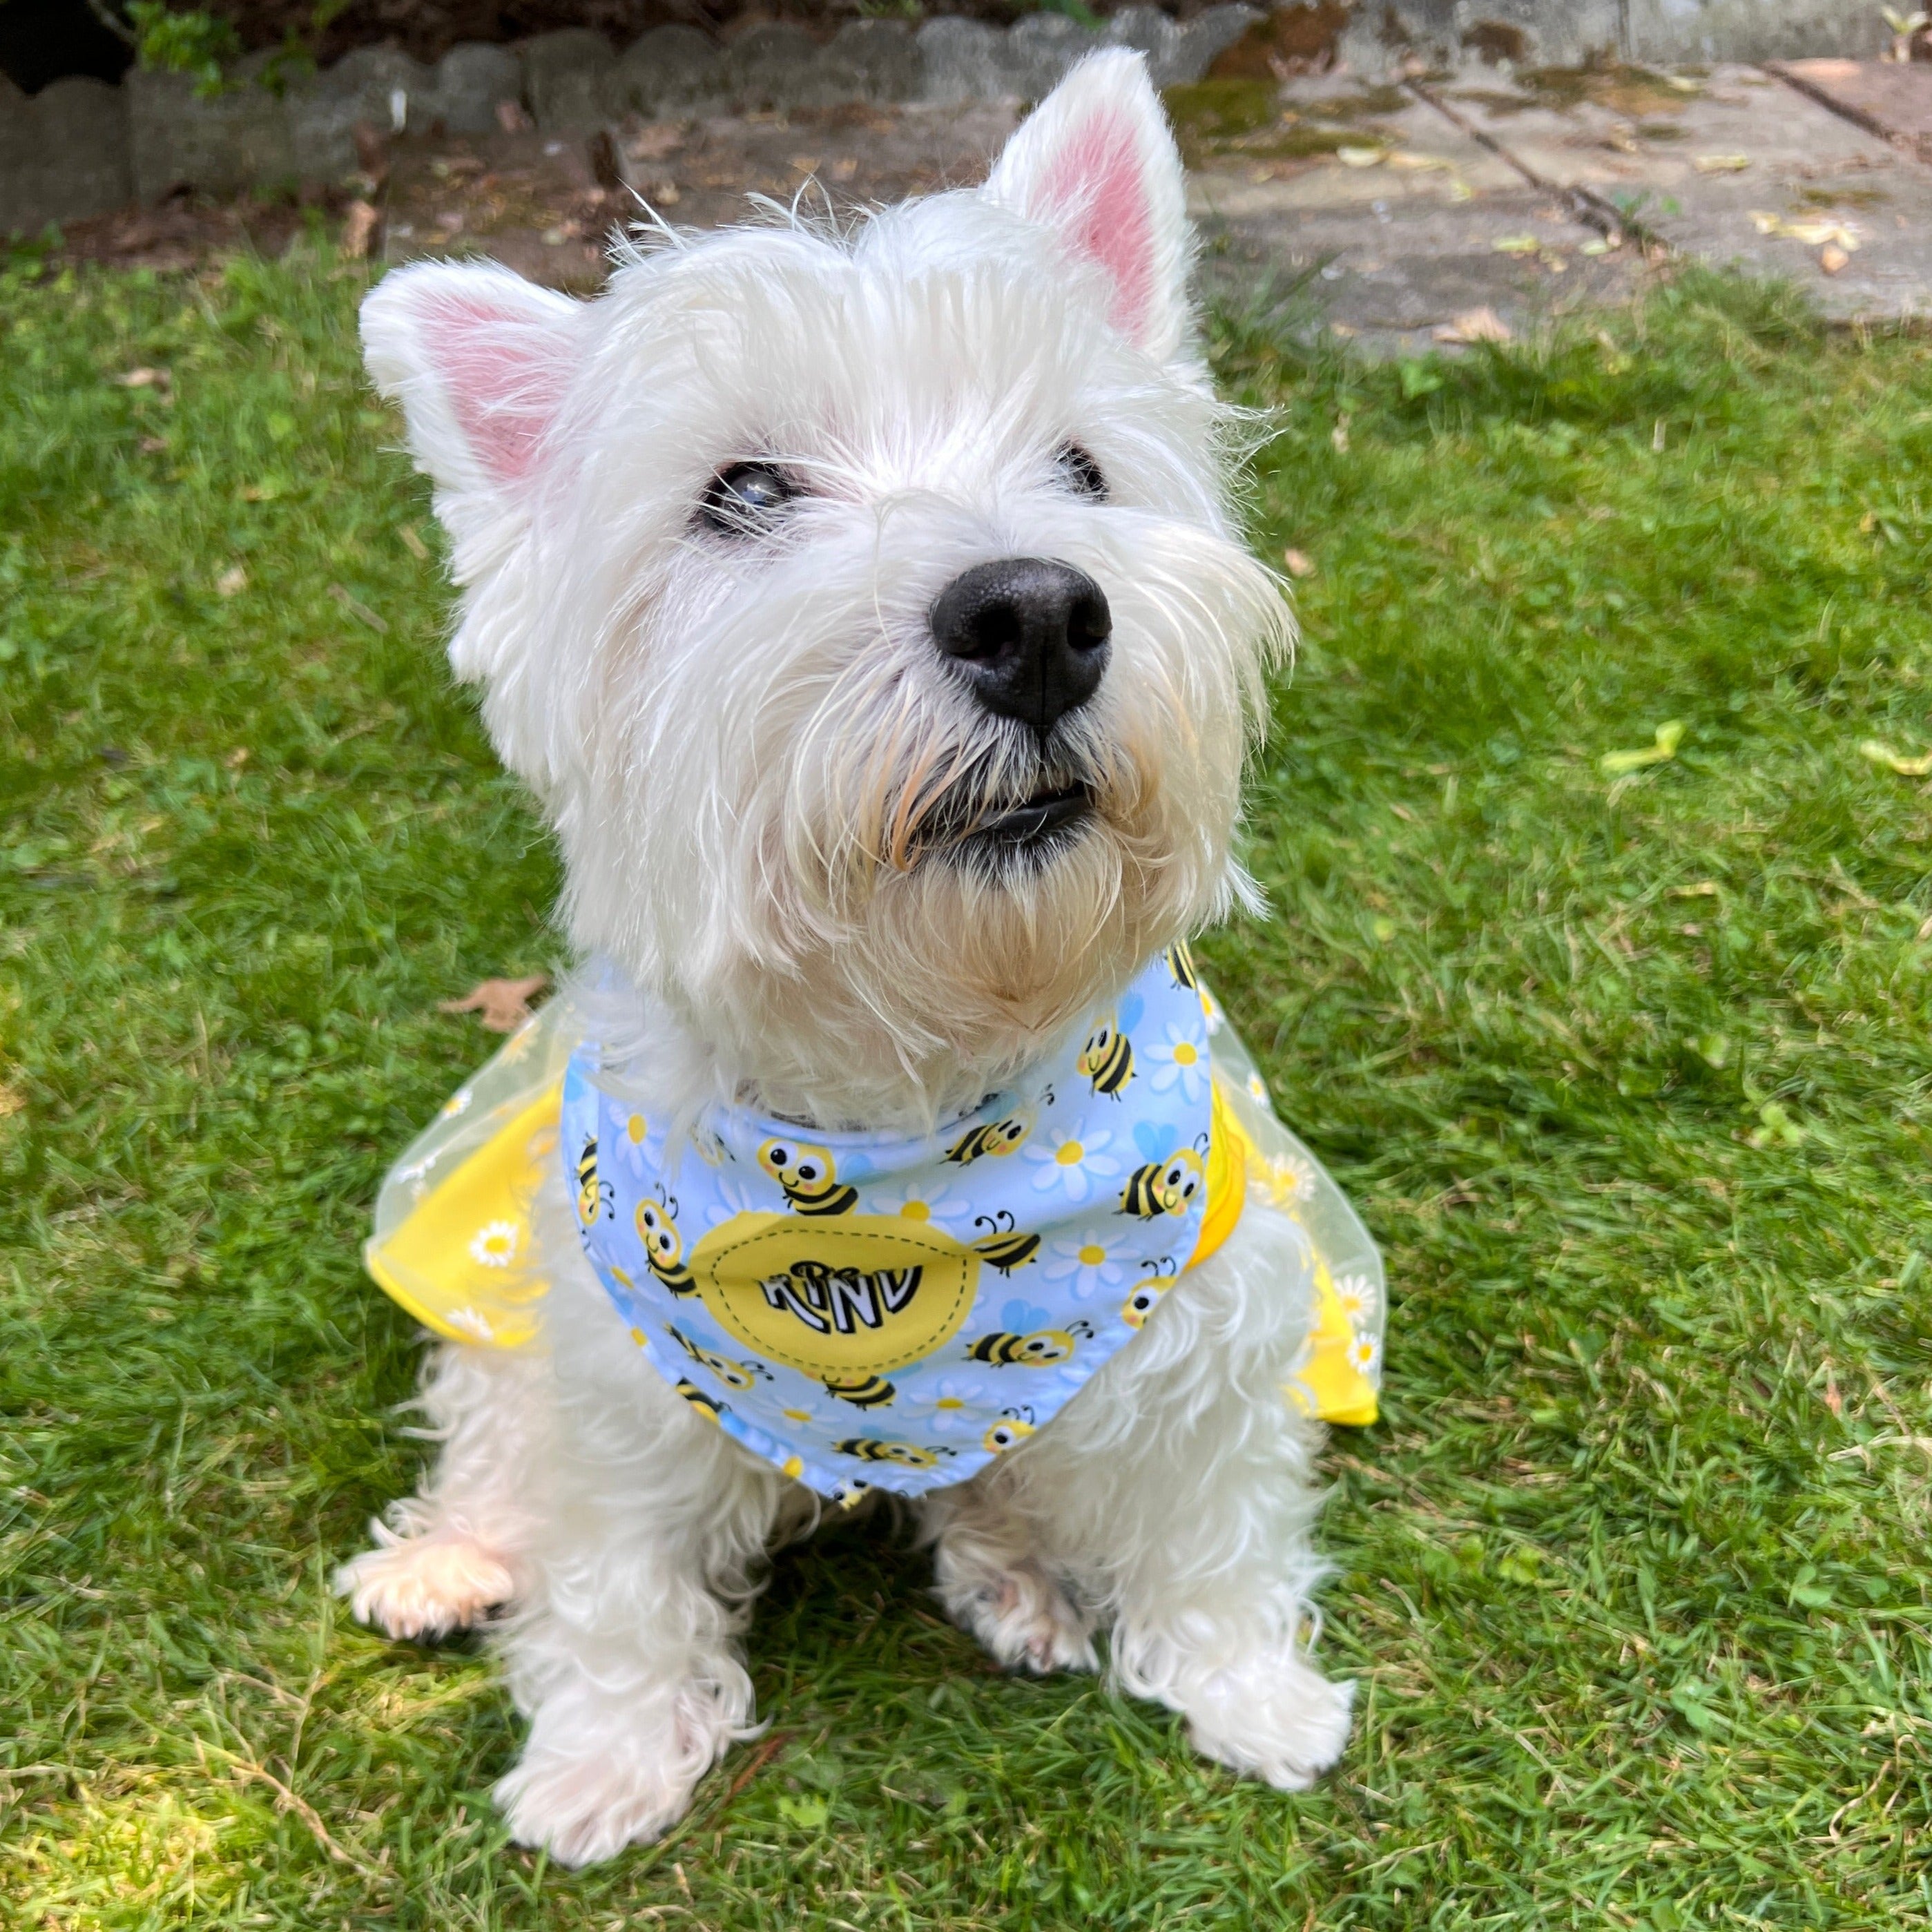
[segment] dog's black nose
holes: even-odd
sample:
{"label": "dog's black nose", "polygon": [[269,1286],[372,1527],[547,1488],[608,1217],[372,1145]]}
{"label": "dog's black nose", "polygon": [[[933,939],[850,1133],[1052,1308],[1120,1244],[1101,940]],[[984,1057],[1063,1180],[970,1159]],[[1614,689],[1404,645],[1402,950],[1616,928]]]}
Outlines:
{"label": "dog's black nose", "polygon": [[964,572],[943,591],[932,608],[930,625],[938,649],[956,664],[980,703],[991,712],[1022,720],[1044,737],[1062,716],[1090,699],[1100,684],[1110,656],[1111,614],[1105,594],[1088,574],[1063,562],[1022,556],[987,562]]}

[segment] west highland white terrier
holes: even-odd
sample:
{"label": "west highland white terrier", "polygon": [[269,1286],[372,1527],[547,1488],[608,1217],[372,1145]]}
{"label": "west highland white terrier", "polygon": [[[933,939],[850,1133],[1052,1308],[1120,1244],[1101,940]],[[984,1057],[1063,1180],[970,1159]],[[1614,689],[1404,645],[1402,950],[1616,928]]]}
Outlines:
{"label": "west highland white terrier", "polygon": [[[872,213],[844,232],[799,221],[626,246],[604,293],[580,303],[485,264],[418,264],[386,277],[362,311],[368,363],[433,482],[463,595],[451,661],[477,683],[494,744],[538,799],[566,858],[567,925],[587,965],[392,1175],[369,1256],[377,1278],[442,1334],[422,1397],[441,1449],[433,1473],[340,1576],[357,1616],[402,1637],[491,1621],[529,1738],[496,1792],[518,1839],[578,1864],[663,1833],[754,1712],[739,1642],[768,1550],[874,1490],[909,1498],[950,1614],[1009,1666],[1095,1668],[1182,1714],[1202,1752],[1286,1790],[1305,1786],[1344,1747],[1352,1695],[1310,1662],[1318,1414],[1372,1413],[1380,1316],[1374,1250],[1318,1169],[1268,1117],[1262,1084],[1197,981],[1184,940],[1251,892],[1232,854],[1244,754],[1292,632],[1280,583],[1243,548],[1228,504],[1229,436],[1196,341],[1181,165],[1138,56],[1108,51],[1079,65],[1012,137],[985,184]],[[1322,1348],[1355,1404],[1324,1405]]]}

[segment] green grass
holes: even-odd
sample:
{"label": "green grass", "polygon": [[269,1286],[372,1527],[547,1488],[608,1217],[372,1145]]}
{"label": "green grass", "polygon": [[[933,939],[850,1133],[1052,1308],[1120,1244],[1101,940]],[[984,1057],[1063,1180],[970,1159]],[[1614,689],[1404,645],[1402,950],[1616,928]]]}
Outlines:
{"label": "green grass", "polygon": [[[0,1922],[9,1928],[1014,1928],[1920,1926],[1928,1912],[1928,1484],[1932,1460],[1925,1218],[1932,828],[1927,787],[1859,753],[1927,745],[1932,348],[1821,338],[1769,295],[1702,279],[1548,349],[1372,372],[1225,328],[1216,347],[1232,392],[1284,407],[1256,506],[1260,540],[1306,551],[1306,646],[1258,774],[1251,855],[1275,911],[1204,949],[1292,1120],[1334,1164],[1384,1244],[1394,1292],[1386,1421],[1334,1442],[1327,1659],[1362,1679],[1358,1731],[1341,1772],[1307,1796],[1278,1796],[1194,1761],[1169,1718],[1076,1680],[1008,1681],[932,1615],[919,1558],[850,1532],[780,1562],[751,1646],[778,1754],[734,1753],[670,1844],[575,1876],[506,1846],[486,1793],[516,1747],[507,1700],[476,1648],[392,1646],[340,1620],[324,1579],[419,1461],[394,1417],[417,1361],[410,1323],[358,1276],[357,1244],[384,1163],[489,1042],[434,1004],[482,976],[553,964],[553,856],[439,664],[444,596],[405,533],[430,536],[424,498],[357,382],[352,272],[241,262],[195,279],[8,278],[0,292]],[[1617,780],[1599,765],[1683,723],[1677,755]]]}

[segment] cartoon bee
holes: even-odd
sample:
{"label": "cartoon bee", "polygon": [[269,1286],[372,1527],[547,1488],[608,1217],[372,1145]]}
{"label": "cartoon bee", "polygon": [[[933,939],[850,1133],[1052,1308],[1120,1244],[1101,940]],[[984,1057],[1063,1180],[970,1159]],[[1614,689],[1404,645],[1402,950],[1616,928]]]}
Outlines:
{"label": "cartoon bee", "polygon": [[1172,1284],[1172,1280],[1155,1276],[1139,1282],[1121,1309],[1121,1318],[1131,1328],[1137,1330],[1141,1328]]}
{"label": "cartoon bee", "polygon": [[1094,1332],[1091,1324],[1082,1319],[1071,1322],[1065,1330],[1042,1330],[1026,1335],[996,1332],[981,1336],[968,1346],[967,1354],[969,1360],[997,1366],[1046,1366],[1070,1360],[1074,1356],[1077,1340],[1091,1339]]}
{"label": "cartoon bee", "polygon": [[1132,1172],[1124,1187],[1118,1211],[1148,1221],[1164,1212],[1178,1216],[1186,1214],[1204,1182],[1205,1167],[1201,1153],[1184,1148],[1160,1160],[1148,1162]]}
{"label": "cartoon bee", "polygon": [[614,1213],[614,1192],[609,1184],[598,1180],[596,1138],[592,1135],[586,1138],[574,1172],[577,1209],[581,1225],[586,1229]]}
{"label": "cartoon bee", "polygon": [[872,1492],[873,1486],[862,1479],[850,1478],[840,1480],[832,1490],[830,1499],[843,1510],[851,1511]]}
{"label": "cartoon bee", "polygon": [[1133,1077],[1133,1055],[1131,1042],[1114,1015],[1098,1020],[1088,1034],[1076,1063],[1078,1070],[1089,1079],[1095,1093],[1118,1098]]}
{"label": "cartoon bee", "polygon": [[760,1166],[779,1184],[790,1206],[802,1214],[822,1216],[843,1214],[850,1211],[859,1199],[856,1188],[838,1182],[833,1157],[824,1147],[799,1144],[784,1138],[770,1138],[762,1143],[757,1156]]}
{"label": "cartoon bee", "polygon": [[770,1372],[758,1364],[742,1362],[718,1354],[697,1344],[673,1324],[666,1324],[665,1332],[697,1363],[706,1368],[728,1386],[740,1390],[749,1390],[758,1379],[772,1380]]}
{"label": "cartoon bee", "polygon": [[1015,1269],[1033,1262],[1042,1244],[1039,1234],[1016,1231],[1011,1211],[1000,1209],[996,1216],[976,1216],[974,1225],[987,1228],[990,1233],[974,1242],[974,1251],[1003,1276],[1010,1276]]}
{"label": "cartoon bee", "polygon": [[688,1381],[680,1378],[675,1384],[676,1392],[699,1414],[715,1424],[721,1423],[723,1415],[729,1412],[728,1406],[704,1393]]}
{"label": "cartoon bee", "polygon": [[838,1452],[866,1462],[893,1463],[910,1469],[925,1469],[936,1466],[941,1456],[950,1457],[955,1452],[941,1446],[928,1447],[863,1438],[842,1439],[833,1445]]}
{"label": "cartoon bee", "polygon": [[1184,940],[1178,941],[1166,951],[1164,958],[1174,987],[1199,993],[1199,979],[1187,944]]}
{"label": "cartoon bee", "polygon": [[860,1408],[889,1406],[896,1396],[896,1387],[891,1382],[874,1374],[859,1372],[842,1376],[834,1372],[823,1377],[824,1384],[829,1394]]}
{"label": "cartoon bee", "polygon": [[1024,1141],[1030,1127],[1030,1121],[1017,1114],[996,1122],[981,1124],[970,1129],[956,1142],[945,1158],[950,1162],[965,1166],[985,1156],[1003,1156],[1010,1154]]}
{"label": "cartoon bee", "polygon": [[1016,1448],[1036,1432],[1030,1408],[1016,1408],[1003,1411],[1001,1418],[988,1430],[983,1439],[983,1447],[994,1454],[1004,1454]]}
{"label": "cartoon bee", "polygon": [[634,1215],[636,1229],[643,1244],[646,1260],[654,1276],[675,1295],[688,1295],[697,1292],[696,1283],[688,1267],[684,1264],[682,1240],[676,1226],[676,1202],[674,1197],[657,1198],[647,1196],[638,1201]]}

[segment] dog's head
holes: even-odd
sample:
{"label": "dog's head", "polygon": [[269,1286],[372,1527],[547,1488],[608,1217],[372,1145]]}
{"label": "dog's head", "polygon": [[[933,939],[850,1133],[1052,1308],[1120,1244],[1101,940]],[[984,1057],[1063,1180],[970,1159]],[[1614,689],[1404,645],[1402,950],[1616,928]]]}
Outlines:
{"label": "dog's head", "polygon": [[1106,52],[1080,66],[1011,140],[986,187],[902,205],[841,236],[795,226],[727,232],[628,255],[596,301],[572,302],[490,266],[424,264],[390,275],[365,301],[362,330],[374,379],[403,404],[464,586],[452,662],[486,687],[485,715],[501,755],[536,788],[563,844],[572,932],[674,1006],[728,1060],[825,1105],[994,1074],[1023,1059],[1227,900],[1244,736],[1260,714],[1263,670],[1290,635],[1278,585],[1237,541],[1226,503],[1216,406],[1195,347],[1185,290],[1190,248],[1179,159],[1138,56]]}

